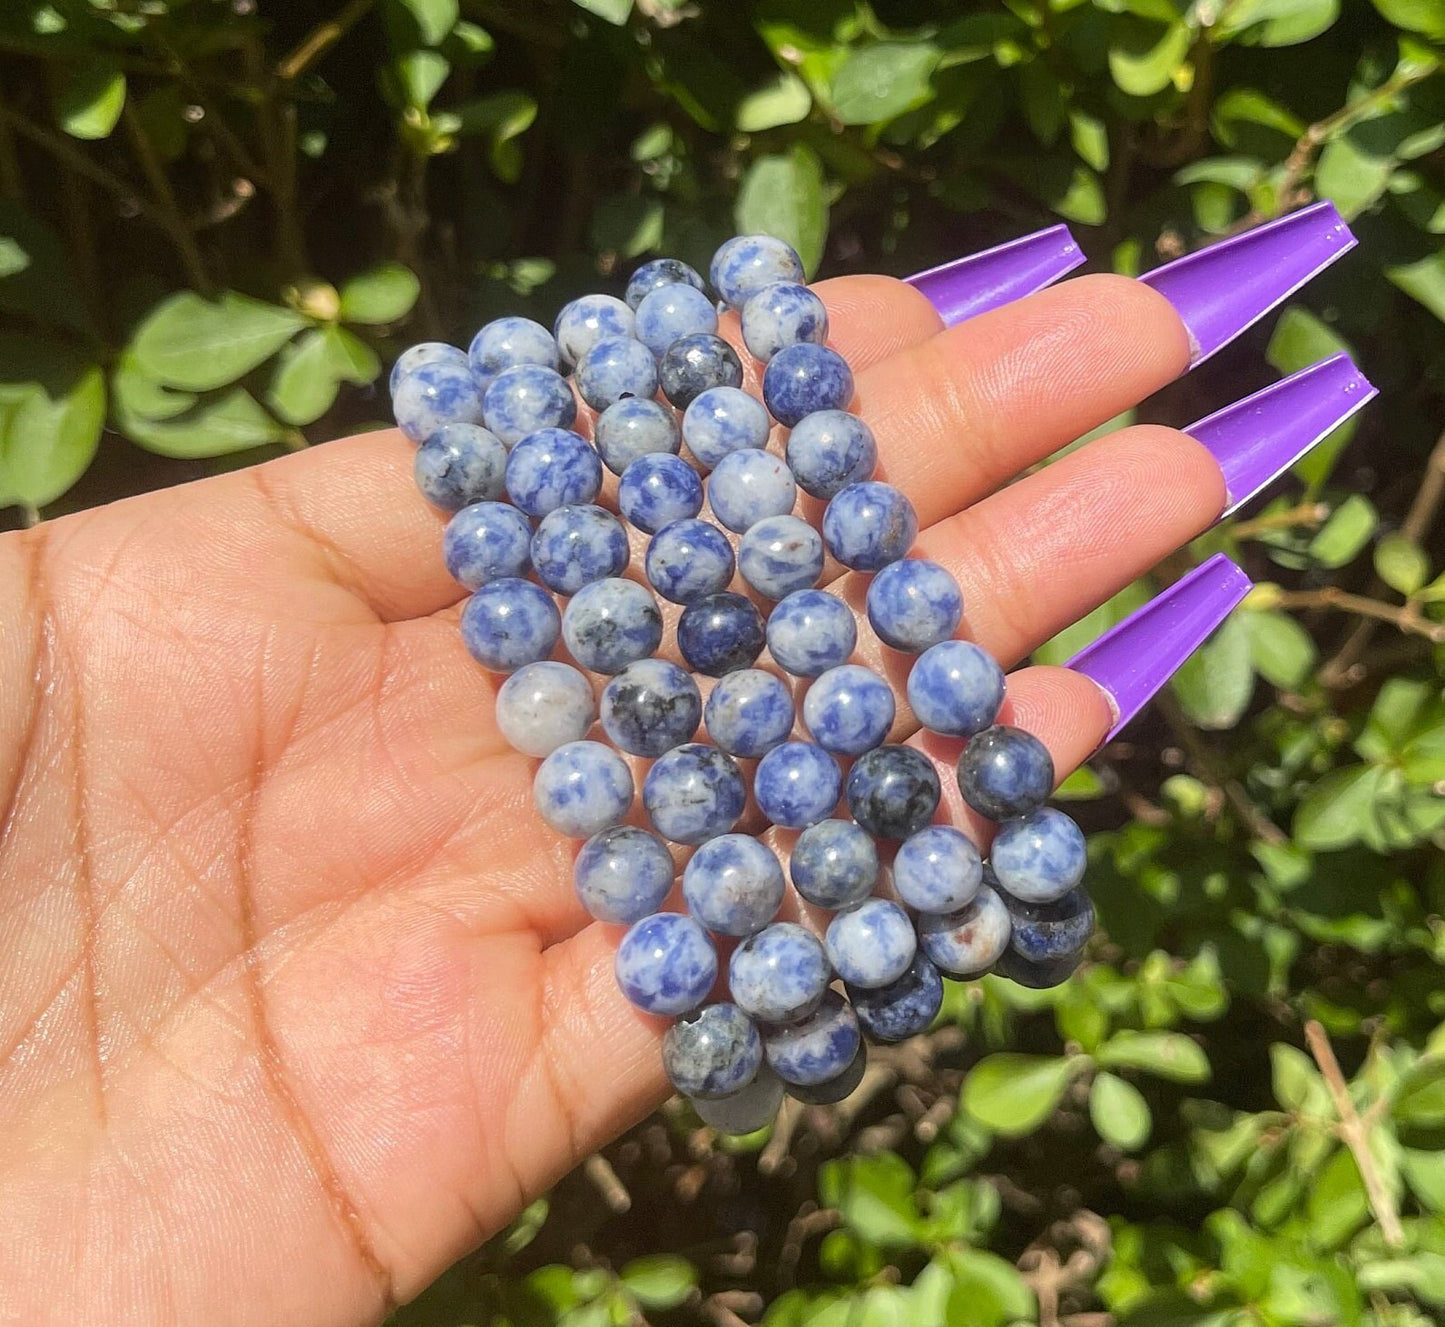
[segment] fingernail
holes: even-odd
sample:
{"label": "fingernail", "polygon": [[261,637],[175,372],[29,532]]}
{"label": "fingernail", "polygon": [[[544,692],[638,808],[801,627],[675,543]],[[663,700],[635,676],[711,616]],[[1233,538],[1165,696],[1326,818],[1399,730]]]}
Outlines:
{"label": "fingernail", "polygon": [[1225,479],[1228,505],[1220,518],[1228,517],[1251,500],[1376,395],[1377,390],[1345,354],[1337,354],[1310,366],[1195,423],[1183,430],[1204,445],[1217,460]]}
{"label": "fingernail", "polygon": [[1086,260],[1066,225],[1060,224],[906,278],[906,282],[921,291],[937,310],[948,327],[1048,287]]}
{"label": "fingernail", "polygon": [[1069,661],[1065,666],[1092,679],[1108,697],[1116,719],[1105,740],[1113,739],[1222,622],[1251,589],[1251,582],[1241,569],[1226,556],[1218,553],[1112,628]]}
{"label": "fingernail", "polygon": [[1144,275],[1140,280],[1163,295],[1176,309],[1190,335],[1192,365],[1210,357],[1353,247],[1356,241],[1332,203],[1323,201],[1185,256]]}

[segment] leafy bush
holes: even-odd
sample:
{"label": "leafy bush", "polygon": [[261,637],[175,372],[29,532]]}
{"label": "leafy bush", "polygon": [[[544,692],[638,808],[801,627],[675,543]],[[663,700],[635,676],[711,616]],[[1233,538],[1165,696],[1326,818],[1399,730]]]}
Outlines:
{"label": "leafy bush", "polygon": [[[1104,936],[1080,979],[1043,995],[987,981],[954,989],[932,1034],[876,1057],[861,1090],[839,1108],[789,1111],[769,1136],[718,1140],[676,1103],[583,1168],[396,1321],[596,1324],[651,1319],[779,1324],[1427,1324],[1445,1316],[1445,860],[1445,613],[1437,516],[1445,486],[1445,74],[1442,0],[878,0],[364,0],[258,5],[252,0],[11,0],[0,14],[0,500],[25,520],[381,423],[383,363],[410,340],[465,333],[504,308],[541,314],[658,250],[699,262],[733,226],[785,234],[818,272],[914,270],[1063,216],[1099,264],[1135,272],[1198,243],[1326,195],[1354,221],[1362,247],[1266,329],[1139,412],[1178,424],[1344,345],[1382,388],[1382,399],[1303,461],[1286,496],[1213,532],[1176,558],[1169,575],[1221,547],[1242,558],[1262,584],[1144,722],[1066,785],[1088,825]],[[1057,660],[1147,595],[1141,582],[1039,653]]]}

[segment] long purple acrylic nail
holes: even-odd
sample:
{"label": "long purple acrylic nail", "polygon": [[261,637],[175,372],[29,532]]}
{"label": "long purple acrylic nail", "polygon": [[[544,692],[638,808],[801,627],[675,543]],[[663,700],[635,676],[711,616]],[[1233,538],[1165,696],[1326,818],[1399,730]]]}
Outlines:
{"label": "long purple acrylic nail", "polygon": [[1159,292],[1174,306],[1191,337],[1191,364],[1197,364],[1214,354],[1353,247],[1356,241],[1332,203],[1325,200],[1185,256],[1142,276],[1140,280]]}
{"label": "long purple acrylic nail", "polygon": [[1250,579],[1225,555],[1218,553],[1108,631],[1066,663],[1067,667],[1092,679],[1109,697],[1116,719],[1105,741],[1113,738],[1148,702],[1182,664],[1225,619],[1251,588]]}
{"label": "long purple acrylic nail", "polygon": [[946,326],[953,326],[975,316],[1046,288],[1086,260],[1066,225],[1060,224],[906,278],[906,282],[920,290],[939,312]]}
{"label": "long purple acrylic nail", "polygon": [[1337,354],[1310,366],[1195,423],[1183,430],[1210,450],[1224,474],[1228,505],[1220,519],[1231,515],[1257,495],[1378,393],[1346,354]]}

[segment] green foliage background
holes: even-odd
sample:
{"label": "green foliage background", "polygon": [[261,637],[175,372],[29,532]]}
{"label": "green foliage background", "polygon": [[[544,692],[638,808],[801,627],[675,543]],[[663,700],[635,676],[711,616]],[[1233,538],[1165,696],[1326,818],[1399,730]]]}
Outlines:
{"label": "green foliage background", "polygon": [[[761,0],[275,0],[10,0],[0,13],[0,499],[23,522],[383,422],[382,365],[410,340],[466,335],[500,310],[550,311],[658,251],[700,262],[735,227],[784,234],[818,273],[914,270],[1065,217],[1099,266],[1131,272],[1322,195],[1353,220],[1362,247],[1269,325],[1138,413],[1178,424],[1344,345],[1382,388],[1381,400],[1302,463],[1286,495],[1204,537],[1159,572],[1166,580],[1221,547],[1243,560],[1262,585],[1151,713],[1066,786],[1088,826],[1104,933],[1079,979],[1042,995],[986,981],[952,988],[938,1027],[910,1046],[877,1055],[863,1088],[841,1107],[789,1112],[771,1135],[724,1142],[674,1103],[581,1171],[396,1319],[404,1324],[697,1322],[795,1325],[1427,1324],[1445,1317],[1445,859],[1445,610],[1437,516],[1445,484],[1445,0]],[[1148,595],[1141,582],[1039,653],[1056,660]]]}

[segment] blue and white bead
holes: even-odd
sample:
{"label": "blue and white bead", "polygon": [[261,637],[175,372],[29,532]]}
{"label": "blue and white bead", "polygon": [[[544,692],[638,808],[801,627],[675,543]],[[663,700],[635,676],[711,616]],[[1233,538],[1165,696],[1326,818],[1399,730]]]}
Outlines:
{"label": "blue and white bead", "polygon": [[458,423],[484,424],[485,420],[483,399],[464,360],[460,365],[448,357],[421,364],[402,375],[392,395],[393,414],[399,428],[414,443],[420,444],[446,425]]}
{"label": "blue and white bead", "polygon": [[620,990],[631,1003],[648,1013],[664,1016],[678,1016],[702,1005],[717,979],[717,953],[705,930],[693,918],[673,913],[656,913],[635,923],[621,939],[613,965]]}
{"label": "blue and white bead", "polygon": [[1061,898],[1081,882],[1087,865],[1087,845],[1081,829],[1069,816],[1054,808],[1045,806],[1021,818],[1005,823],[996,835],[991,849],[990,862],[998,882],[1007,893],[1020,900],[1032,903],[1049,903]]}
{"label": "blue and white bead", "polygon": [[782,459],[762,450],[741,449],[720,457],[707,482],[708,499],[717,520],[728,529],[741,534],[761,520],[790,513],[796,499],[796,486],[792,474]]}
{"label": "blue and white bead", "polygon": [[595,450],[579,435],[565,428],[549,427],[528,434],[513,446],[506,468],[507,491],[513,503],[527,515],[540,518],[561,507],[592,503],[600,491],[602,478],[601,463]]}
{"label": "blue and white bead", "polygon": [[1013,952],[1032,963],[1047,964],[1070,958],[1081,951],[1094,931],[1095,912],[1092,902],[1084,890],[1076,887],[1055,901],[1044,903],[1024,902],[1005,893],[1000,895],[1013,923],[1009,946]]}
{"label": "blue and white bead", "polygon": [[827,751],[840,755],[856,756],[883,743],[896,717],[893,690],[882,677],[862,665],[845,664],[827,671],[817,678],[807,692],[803,702],[803,721],[813,740]]}
{"label": "blue and white bead", "polygon": [[532,529],[525,516],[508,503],[481,502],[462,508],[448,523],[443,535],[443,558],[449,573],[466,588],[476,590],[488,583],[502,578],[523,577],[529,569]]}
{"label": "blue and white bead", "polygon": [[954,977],[975,977],[987,972],[1008,948],[1012,925],[1008,909],[1000,895],[987,884],[982,884],[970,902],[957,912],[949,914],[920,914],[917,924],[919,945],[925,955],[942,971]]}
{"label": "blue and white bead", "polygon": [[732,546],[717,527],[703,520],[686,519],[663,526],[652,538],[645,553],[644,566],[648,580],[661,596],[674,603],[687,604],[722,591],[732,580],[736,563]]}
{"label": "blue and white bead", "polygon": [[1054,766],[1048,750],[1038,738],[1021,729],[1007,725],[994,725],[973,736],[959,757],[957,775],[960,791],[971,808],[991,820],[1002,821],[1028,815],[1044,804],[1054,787]]}
{"label": "blue and white bead", "polygon": [[853,822],[839,819],[824,819],[803,830],[793,847],[789,866],[792,883],[800,896],[814,905],[831,910],[840,910],[860,903],[872,894],[879,878],[879,861],[876,843],[866,831]]}
{"label": "blue and white bead", "polygon": [[677,624],[678,650],[691,668],[708,676],[719,677],[736,670],[750,668],[762,652],[765,642],[765,624],[756,607],[745,596],[725,591],[694,601],[686,606]]}
{"label": "blue and white bead", "polygon": [[656,534],[667,525],[696,517],[703,504],[704,492],[702,481],[696,470],[677,455],[656,454],[641,456],[628,465],[618,485],[618,506],[624,517],[643,533]]}
{"label": "blue and white bead", "polygon": [[763,398],[768,410],[779,423],[791,428],[816,411],[845,410],[854,395],[854,378],[846,360],[831,348],[809,342],[802,342],[782,349],[770,360],[764,373],[762,386]]}
{"label": "blue and white bead", "polygon": [[738,570],[748,584],[767,598],[781,600],[798,591],[812,587],[823,573],[824,549],[821,536],[807,521],[793,515],[779,515],[759,520],[747,530],[740,542],[737,555]]}
{"label": "blue and white bead", "polygon": [[744,1089],[754,1080],[763,1061],[762,1039],[754,1023],[734,1003],[718,1002],[681,1017],[663,1036],[662,1056],[665,1072],[676,1090],[694,1099],[711,1100],[728,1097]]}
{"label": "blue and white bead", "polygon": [[539,815],[552,829],[569,837],[586,839],[618,823],[628,814],[635,790],[630,770],[615,750],[601,743],[583,740],[562,745],[546,757],[538,769],[533,782],[533,800]]}
{"label": "blue and white bead", "polygon": [[869,583],[866,598],[867,615],[874,631],[885,644],[902,651],[922,652],[951,639],[962,618],[963,598],[956,580],[946,569],[934,562],[919,558],[906,558],[884,567]]}
{"label": "blue and white bead", "polygon": [[716,333],[718,325],[718,315],[712,301],[701,291],[689,285],[672,283],[661,286],[648,293],[635,308],[635,332],[637,339],[660,359],[670,346],[681,337],[699,333]]}
{"label": "blue and white bead", "polygon": [[858,571],[876,571],[908,555],[918,532],[917,516],[911,503],[899,489],[879,481],[864,481],[841,489],[829,502],[822,519],[822,534],[829,553],[845,566]]}
{"label": "blue and white bead", "polygon": [[656,831],[672,842],[695,845],[731,831],[742,813],[746,797],[746,785],[737,764],[728,754],[703,743],[689,743],[673,748],[654,763],[644,779],[643,801]]}
{"label": "blue and white bead", "polygon": [[866,752],[857,759],[849,772],[845,788],[849,809],[855,820],[876,837],[903,840],[916,833],[931,822],[941,796],[941,786],[933,765],[921,751],[904,745],[883,745]]}
{"label": "blue and white bead", "polygon": [[908,915],[897,903],[875,897],[837,914],[829,924],[825,937],[825,948],[833,968],[847,984],[864,988],[881,987],[895,981],[906,971],[916,952],[916,937],[913,924]]}
{"label": "blue and white bead", "polygon": [[709,275],[712,286],[726,303],[735,309],[741,310],[751,296],[768,286],[779,283],[803,283],[807,277],[802,262],[795,250],[784,241],[771,235],[759,234],[733,237],[718,247],[711,261]]}
{"label": "blue and white bead", "polygon": [[400,354],[390,370],[388,390],[393,397],[401,380],[409,373],[426,365],[446,362],[460,368],[467,367],[468,359],[466,352],[455,346],[439,342],[422,342],[406,349]]}
{"label": "blue and white bead", "polygon": [[537,322],[524,317],[508,316],[489,322],[481,328],[471,342],[468,352],[469,366],[480,390],[485,391],[499,373],[525,363],[557,370],[559,363],[559,348],[553,335]]}
{"label": "blue and white bead", "polygon": [[765,448],[771,427],[765,407],[757,399],[735,385],[711,387],[697,395],[686,408],[682,424],[682,434],[690,452],[704,469],[713,469],[727,455],[740,450]]}
{"label": "blue and white bead", "polygon": [[919,722],[929,730],[951,736],[970,737],[988,727],[997,717],[1005,695],[1005,679],[1001,668],[993,658],[971,641],[947,640],[930,647],[914,662],[907,680],[907,698]]}
{"label": "blue and white bead", "polygon": [[647,294],[663,286],[678,284],[689,286],[698,291],[706,291],[703,279],[696,270],[686,263],[674,258],[660,258],[643,263],[630,277],[625,294],[625,302],[635,311]]}
{"label": "blue and white bead", "polygon": [[739,1091],[719,1099],[689,1098],[694,1110],[703,1124],[725,1135],[735,1136],[752,1134],[771,1124],[777,1116],[784,1094],[784,1085],[765,1062],[751,1083]]}
{"label": "blue and white bead", "polygon": [[752,1017],[771,1024],[794,1022],[818,1009],[833,976],[822,943],[806,928],[793,922],[775,922],[745,939],[734,951],[729,964],[729,986],[733,1000]]}
{"label": "blue and white bead", "polygon": [[568,650],[579,666],[598,673],[615,674],[631,663],[651,656],[660,645],[664,623],[655,599],[643,586],[623,578],[608,578],[585,586],[567,604],[562,620],[562,634]]}
{"label": "blue and white bead", "polygon": [[802,829],[831,816],[837,805],[842,785],[842,774],[837,760],[814,743],[791,741],[777,745],[761,759],[755,771],[753,793],[760,809],[773,824],[788,828]]}
{"label": "blue and white bead", "polygon": [[703,843],[689,860],[683,875],[683,894],[691,914],[713,933],[738,937],[750,935],[764,928],[776,916],[783,899],[786,886],[783,869],[773,851],[753,836],[730,832]]}
{"label": "blue and white bead", "polygon": [[764,1032],[764,1047],[768,1064],[784,1082],[805,1086],[813,1086],[833,1079],[845,1072],[857,1054],[861,1043],[858,1022],[849,1003],[837,992],[828,990],[814,1013],[791,1024],[769,1027]]}
{"label": "blue and white bead", "polygon": [[767,621],[767,641],[769,650],[776,663],[790,674],[801,677],[816,677],[828,669],[845,663],[852,655],[857,643],[857,626],[852,611],[837,597],[824,590],[804,589],[789,594],[774,608]]}
{"label": "blue and white bead", "polygon": [[708,733],[714,744],[736,758],[758,758],[787,738],[794,723],[794,705],[788,687],[773,674],[757,669],[741,669],[722,676],[707,699],[704,718]]}
{"label": "blue and white bead", "polygon": [[696,333],[676,339],[667,350],[658,364],[658,374],[663,393],[675,407],[685,410],[705,391],[722,386],[739,387],[743,379],[742,363],[733,348],[717,334]]}
{"label": "blue and white bead", "polygon": [[584,400],[595,410],[602,411],[622,399],[651,399],[656,392],[658,383],[657,363],[649,350],[639,341],[625,337],[607,337],[596,342],[585,354],[575,368],[574,381]]}
{"label": "blue and white bead", "polygon": [[568,365],[576,365],[597,342],[608,337],[632,337],[635,329],[635,316],[632,308],[623,301],[604,294],[589,294],[570,301],[559,312],[554,327],[555,337],[563,359]]}
{"label": "blue and white bead", "polygon": [[472,595],[463,609],[460,621],[460,632],[465,647],[478,662],[491,671],[506,673],[546,658],[555,646],[560,626],[556,605],[545,590],[530,582],[514,578],[503,578],[486,583]]}
{"label": "blue and white bead", "polygon": [[812,497],[827,501],[849,485],[872,479],[877,461],[877,445],[872,431],[861,418],[842,410],[823,410],[806,416],[791,429],[785,449],[786,458],[799,486]]}
{"label": "blue and white bead", "polygon": [[981,886],[983,873],[981,857],[973,841],[953,826],[930,825],[902,842],[892,867],[894,889],[903,903],[919,912],[944,914],[957,912],[971,902]]}
{"label": "blue and white bead", "polygon": [[633,462],[643,456],[678,453],[681,445],[680,432],[675,412],[660,402],[644,397],[626,397],[609,406],[597,417],[593,431],[593,441],[604,464],[615,474],[622,475]]}
{"label": "blue and white bead", "polygon": [[575,668],[557,661],[544,660],[523,666],[508,677],[497,693],[495,716],[499,731],[515,750],[533,757],[545,757],[561,746],[583,739],[597,717],[597,708],[591,685],[587,678]]}
{"label": "blue and white bead", "polygon": [[421,444],[416,452],[413,469],[415,481],[424,498],[444,511],[455,512],[470,504],[500,499],[505,491],[506,448],[495,435],[478,424],[456,423],[445,425]]}
{"label": "blue and white bead", "polygon": [[657,911],[671,891],[675,874],[674,861],[666,844],[654,834],[635,826],[617,825],[599,831],[585,843],[574,864],[574,886],[577,897],[589,914],[604,922],[629,925]]}
{"label": "blue and white bead", "polygon": [[649,658],[631,663],[608,682],[602,692],[600,716],[603,729],[619,749],[638,756],[656,757],[694,737],[701,716],[702,702],[698,688],[688,672],[668,660]]}
{"label": "blue and white bead", "polygon": [[820,298],[807,286],[793,282],[780,282],[760,289],[747,299],[741,310],[741,328],[744,341],[751,353],[764,364],[788,346],[807,342],[821,344],[826,341],[829,328],[826,308]]}
{"label": "blue and white bead", "polygon": [[577,403],[568,384],[556,371],[539,365],[524,364],[502,371],[488,386],[481,400],[487,426],[510,449],[528,435],[543,429],[570,429],[577,417]]}
{"label": "blue and white bead", "polygon": [[906,971],[893,982],[877,988],[847,987],[855,1014],[864,1031],[878,1041],[889,1043],[901,1042],[928,1029],[941,1010],[944,991],[938,968],[922,953],[917,953]]}
{"label": "blue and white bead", "polygon": [[598,580],[620,575],[629,560],[629,544],[624,526],[609,512],[593,503],[557,507],[544,516],[532,537],[531,562],[538,576],[547,587],[562,595],[573,595],[584,586]]}

